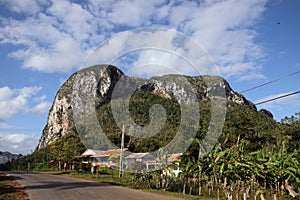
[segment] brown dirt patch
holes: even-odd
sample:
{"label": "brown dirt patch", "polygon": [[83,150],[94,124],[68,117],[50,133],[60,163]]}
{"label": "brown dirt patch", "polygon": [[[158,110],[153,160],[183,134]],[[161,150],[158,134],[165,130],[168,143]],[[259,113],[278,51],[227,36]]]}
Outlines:
{"label": "brown dirt patch", "polygon": [[25,191],[24,187],[10,176],[7,175],[3,173],[0,173],[0,200],[14,200],[18,199],[19,200],[29,200],[29,196]]}

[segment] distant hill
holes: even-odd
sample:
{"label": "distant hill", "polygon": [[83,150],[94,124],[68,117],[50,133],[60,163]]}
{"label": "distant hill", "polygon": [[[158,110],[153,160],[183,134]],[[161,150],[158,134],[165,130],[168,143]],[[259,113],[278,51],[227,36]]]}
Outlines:
{"label": "distant hill", "polygon": [[13,154],[7,151],[4,152],[0,151],[0,164],[4,164],[8,162],[21,157],[23,155],[19,154]]}

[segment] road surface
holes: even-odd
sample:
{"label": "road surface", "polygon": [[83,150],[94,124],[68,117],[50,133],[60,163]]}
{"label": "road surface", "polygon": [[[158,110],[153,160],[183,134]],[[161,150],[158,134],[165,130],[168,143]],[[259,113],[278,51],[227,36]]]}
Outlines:
{"label": "road surface", "polygon": [[86,200],[84,199],[93,200],[158,200],[180,200],[180,198],[170,197],[168,196],[150,193],[118,186],[116,186],[95,182],[79,179],[70,178],[61,176],[41,173],[10,172],[5,173],[15,178],[19,182],[25,187],[26,191],[29,195],[31,200],[46,200],[50,199],[65,200]]}

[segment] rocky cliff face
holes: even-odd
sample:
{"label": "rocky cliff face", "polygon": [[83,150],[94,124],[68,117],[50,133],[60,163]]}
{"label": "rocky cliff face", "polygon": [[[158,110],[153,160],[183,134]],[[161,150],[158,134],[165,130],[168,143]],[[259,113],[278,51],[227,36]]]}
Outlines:
{"label": "rocky cliff face", "polygon": [[63,84],[57,93],[51,108],[49,112],[48,117],[47,123],[43,131],[42,136],[36,149],[40,149],[48,145],[52,142],[66,135],[73,130],[74,126],[73,120],[72,117],[72,107],[71,103],[72,89],[73,81],[76,74],[74,74]]}
{"label": "rocky cliff face", "polygon": [[[72,75],[60,88],[55,98],[52,106],[49,112],[47,124],[44,129],[39,143],[37,149],[43,148],[50,144],[54,141],[72,133],[76,133],[76,129],[73,118],[73,111],[72,98],[76,98],[74,93],[88,94],[95,98],[95,102],[96,106],[100,106],[110,101],[114,89],[121,77],[127,79],[126,84],[122,85],[125,92],[127,87],[128,89],[131,83],[139,85],[137,89],[138,90],[150,92],[165,98],[174,98],[178,101],[187,102],[191,102],[200,101],[205,98],[209,98],[213,96],[221,96],[229,100],[245,106],[256,111],[256,106],[241,95],[233,91],[225,80],[219,77],[204,76],[192,77],[177,75],[169,75],[158,77],[154,77],[148,80],[130,77],[126,77],[120,70],[112,66],[99,65],[82,70]],[[197,95],[189,95],[194,92]]]}
{"label": "rocky cliff face", "polygon": [[[57,93],[52,106],[49,112],[47,123],[44,129],[38,145],[36,149],[40,149],[45,147],[54,141],[63,137],[71,133],[76,133],[76,129],[73,118],[73,111],[72,98],[74,97],[73,92],[79,90],[86,93],[92,93],[99,100],[98,104],[104,103],[109,100],[112,88],[118,80],[123,74],[121,71],[114,67],[99,66],[95,66],[81,71],[73,74],[61,87]],[[80,82],[75,85],[74,80],[80,80]]]}

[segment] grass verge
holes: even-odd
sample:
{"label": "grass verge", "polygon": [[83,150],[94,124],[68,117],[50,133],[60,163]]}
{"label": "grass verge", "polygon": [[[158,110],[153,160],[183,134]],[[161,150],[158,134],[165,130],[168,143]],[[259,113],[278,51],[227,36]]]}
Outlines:
{"label": "grass verge", "polygon": [[[122,179],[118,177],[118,172],[116,171],[111,174],[103,174],[98,176],[100,177],[96,177],[96,175],[92,175],[88,173],[78,173],[74,172],[68,173],[64,173],[58,174],[69,177],[76,178],[93,181],[104,183],[121,186],[133,189],[137,189],[133,184],[132,186],[132,181],[133,177],[132,175],[126,174]],[[193,195],[189,195],[187,194],[183,195],[182,193],[170,192],[162,190],[152,189],[138,189],[147,192],[149,192],[164,195],[192,200],[216,200],[216,198],[210,197],[205,197],[201,196],[201,197]]]}
{"label": "grass verge", "polygon": [[29,200],[29,195],[25,192],[24,187],[10,176],[7,175],[3,173],[0,173],[0,200],[17,200],[15,199],[22,200]]}

